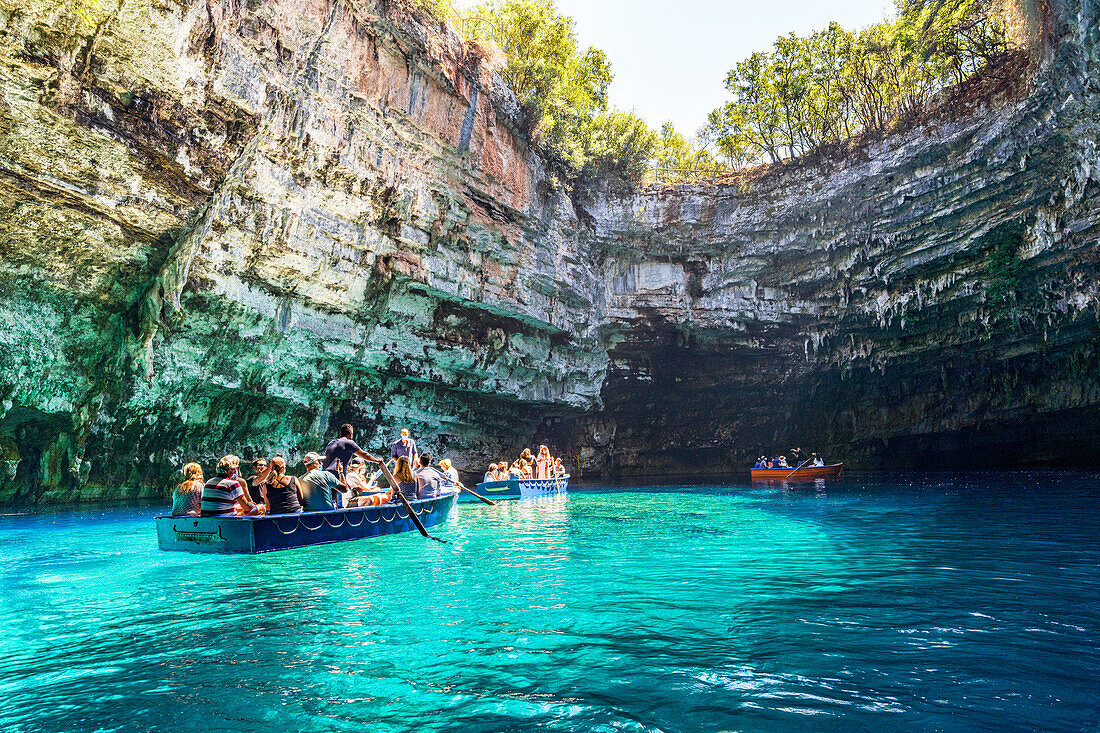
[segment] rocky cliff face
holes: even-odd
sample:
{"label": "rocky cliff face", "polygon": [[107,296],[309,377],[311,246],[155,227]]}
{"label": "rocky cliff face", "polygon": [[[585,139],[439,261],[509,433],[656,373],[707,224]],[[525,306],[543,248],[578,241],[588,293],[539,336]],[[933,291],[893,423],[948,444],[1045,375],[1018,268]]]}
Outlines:
{"label": "rocky cliff face", "polygon": [[577,236],[570,199],[546,185],[542,164],[516,133],[518,108],[510,92],[454,36],[399,9],[344,2],[186,3],[121,0],[67,13],[52,3],[2,3],[0,197],[3,256],[0,291],[7,359],[0,368],[4,411],[0,426],[8,500],[30,497],[58,500],[162,491],[169,474],[185,459],[281,450],[295,456],[317,447],[331,425],[350,420],[374,446],[407,424],[435,450],[478,460],[526,442],[546,409],[581,412],[597,404],[606,362],[591,301],[597,276]]}
{"label": "rocky cliff face", "polygon": [[1100,200],[1100,18],[1097,4],[1054,3],[1048,9],[1049,46],[1031,87],[1017,99],[933,122],[867,147],[860,156],[765,171],[716,186],[680,186],[623,197],[604,196],[588,212],[590,240],[607,278],[604,336],[612,358],[603,392],[604,409],[579,421],[575,431],[588,445],[586,460],[624,473],[705,472],[715,465],[743,465],[758,455],[799,445],[823,448],[828,457],[864,466],[954,467],[1100,463],[1100,373],[1098,359]]}
{"label": "rocky cliff face", "polygon": [[394,6],[332,0],[226,3],[120,0],[74,4],[0,0],[0,309],[5,359],[0,361],[0,501],[63,500],[159,494],[184,460],[281,451],[297,458],[347,420],[377,449],[402,425],[473,470],[539,436],[578,456],[586,469],[648,474],[723,469],[761,450],[810,443],[870,466],[888,458],[926,466],[994,459],[1096,461],[1100,394],[1096,362],[1098,201],[1098,18],[1095,6],[1057,3],[1049,9],[1052,42],[1031,91],[1020,99],[931,124],[870,146],[862,159],[772,170],[721,184],[569,199],[523,140],[517,103],[492,70],[439,25]]}

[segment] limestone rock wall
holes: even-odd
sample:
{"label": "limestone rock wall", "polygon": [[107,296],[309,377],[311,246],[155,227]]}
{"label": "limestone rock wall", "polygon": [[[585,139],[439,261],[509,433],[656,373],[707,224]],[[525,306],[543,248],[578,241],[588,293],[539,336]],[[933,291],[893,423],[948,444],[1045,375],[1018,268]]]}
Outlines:
{"label": "limestone rock wall", "polygon": [[575,457],[585,472],[670,473],[738,470],[755,453],[801,443],[864,466],[1099,461],[1097,336],[1098,148],[1098,15],[1095,3],[1058,0],[1045,7],[1043,61],[1025,94],[930,122],[841,161],[765,169],[719,185],[566,196],[525,141],[519,107],[496,73],[437,22],[392,3],[334,0],[214,3],[177,0],[0,1],[0,345],[0,503],[162,495],[184,461],[282,451],[294,461],[348,420],[379,451],[401,425],[472,472],[538,438]]}
{"label": "limestone rock wall", "polygon": [[573,427],[586,463],[627,474],[740,470],[756,456],[802,445],[855,465],[923,467],[1100,463],[1100,380],[1098,346],[1100,206],[1100,17],[1095,3],[1065,3],[1048,6],[1047,48],[1031,87],[1009,101],[946,117],[868,146],[860,156],[768,170],[715,186],[680,185],[629,196],[605,196],[591,206],[591,241],[606,275],[604,333],[612,354],[602,409]]}
{"label": "limestone rock wall", "polygon": [[280,450],[295,458],[319,445],[335,423],[352,421],[375,449],[406,424],[432,449],[479,462],[527,441],[545,410],[576,414],[597,405],[606,362],[590,297],[597,276],[578,244],[572,203],[547,182],[541,163],[519,136],[518,104],[496,75],[433,21],[396,7],[343,0],[225,3],[131,0],[78,4],[0,0],[0,313],[8,326],[0,336],[10,359],[0,365],[3,500],[61,500],[160,493],[181,461]]}

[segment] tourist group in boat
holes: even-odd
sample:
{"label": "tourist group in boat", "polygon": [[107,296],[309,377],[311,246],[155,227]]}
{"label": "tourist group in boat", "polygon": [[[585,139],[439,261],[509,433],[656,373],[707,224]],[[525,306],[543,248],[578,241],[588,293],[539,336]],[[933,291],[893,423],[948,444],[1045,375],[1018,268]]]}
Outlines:
{"label": "tourist group in boat", "polygon": [[819,454],[815,452],[807,459],[802,459],[802,452],[800,448],[795,448],[790,451],[794,465],[790,464],[785,454],[779,454],[770,459],[765,455],[760,456],[753,467],[755,469],[779,469],[794,468],[803,466],[818,467],[822,467],[826,465],[823,459]]}
{"label": "tourist group in boat", "polygon": [[779,454],[770,459],[765,455],[759,457],[750,472],[753,480],[796,480],[835,478],[841,475],[844,463],[827,464],[821,455],[815,452],[806,457],[800,448],[789,450],[790,460],[786,454]]}
{"label": "tourist group in boat", "polygon": [[[324,511],[345,507],[366,507],[394,503],[394,487],[378,483],[384,460],[367,452],[355,443],[352,425],[343,424],[338,437],[327,444],[323,452],[308,452],[302,460],[304,472],[301,476],[289,475],[283,455],[252,460],[252,476],[243,478],[239,457],[229,454],[219,460],[215,476],[206,481],[200,464],[188,462],[183,469],[184,478],[173,492],[172,516],[249,516]],[[431,454],[419,452],[407,429],[401,429],[399,438],[391,446],[388,462],[399,491],[407,500],[431,498],[456,489],[460,484],[458,472],[446,457],[433,467]],[[379,465],[380,469],[368,475],[367,464]]]}
{"label": "tourist group in boat", "polygon": [[513,479],[547,479],[563,477],[567,475],[561,456],[552,457],[547,445],[540,445],[538,455],[533,455],[530,449],[525,448],[518,459],[509,464],[505,461],[490,464],[487,471],[484,475],[484,482],[499,481],[505,481]]}

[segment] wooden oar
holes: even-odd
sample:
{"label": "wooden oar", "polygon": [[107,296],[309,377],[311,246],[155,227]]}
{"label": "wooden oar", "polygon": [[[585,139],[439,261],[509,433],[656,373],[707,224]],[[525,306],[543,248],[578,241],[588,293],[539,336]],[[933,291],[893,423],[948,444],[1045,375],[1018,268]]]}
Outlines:
{"label": "wooden oar", "polygon": [[812,457],[807,459],[800,464],[788,474],[783,478],[785,479],[790,477],[791,475],[802,467],[812,459]]}
{"label": "wooden oar", "polygon": [[496,502],[485,497],[477,493],[470,489],[460,482],[456,482],[456,485],[461,489],[479,499],[483,502],[489,505],[496,505]]}
{"label": "wooden oar", "polygon": [[384,462],[380,461],[379,465],[385,477],[392,487],[394,494],[407,511],[409,516],[420,533],[426,538],[434,540],[443,543],[447,543],[447,541],[433,536],[428,533],[423,524],[409,503],[400,490],[398,482]]}

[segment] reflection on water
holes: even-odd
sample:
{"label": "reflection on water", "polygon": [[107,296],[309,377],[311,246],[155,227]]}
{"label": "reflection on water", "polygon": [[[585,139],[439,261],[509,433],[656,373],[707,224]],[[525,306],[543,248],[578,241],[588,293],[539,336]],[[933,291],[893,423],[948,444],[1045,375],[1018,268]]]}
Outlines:
{"label": "reflection on water", "polygon": [[1096,476],[1019,473],[997,477],[908,474],[874,481],[851,479],[779,486],[615,489],[503,502],[495,507],[463,502],[438,530],[451,544],[426,543],[414,534],[247,557],[191,556],[157,551],[151,509],[57,511],[0,518],[0,729],[19,731],[175,730],[569,730],[1014,729],[1079,730],[1094,725],[1100,713],[1094,690],[1100,674],[1100,538]]}

